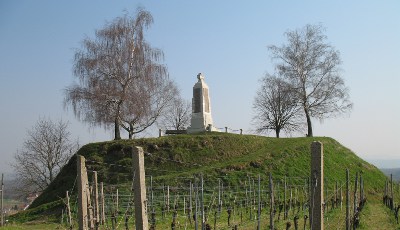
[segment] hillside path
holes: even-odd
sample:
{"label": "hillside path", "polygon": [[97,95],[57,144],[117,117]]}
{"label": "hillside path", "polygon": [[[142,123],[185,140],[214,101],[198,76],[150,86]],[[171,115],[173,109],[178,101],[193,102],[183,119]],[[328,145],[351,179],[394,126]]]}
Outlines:
{"label": "hillside path", "polygon": [[390,230],[400,230],[400,225],[396,225],[394,214],[387,208],[381,203],[377,202],[378,201],[375,201],[371,202],[367,202],[366,206],[365,207],[361,212],[360,221],[360,228],[358,229],[369,229]]}

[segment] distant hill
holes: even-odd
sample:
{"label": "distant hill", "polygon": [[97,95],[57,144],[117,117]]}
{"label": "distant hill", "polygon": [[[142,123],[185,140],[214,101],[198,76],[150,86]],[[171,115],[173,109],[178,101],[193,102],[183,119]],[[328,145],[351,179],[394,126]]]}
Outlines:
{"label": "distant hill", "polygon": [[[179,178],[203,174],[207,178],[223,177],[228,179],[223,182],[234,185],[240,182],[241,178],[246,178],[248,174],[255,175],[259,174],[266,176],[271,171],[274,177],[281,177],[285,175],[307,177],[310,171],[310,146],[313,141],[321,141],[324,145],[324,160],[325,180],[328,187],[333,188],[335,181],[345,181],[345,171],[348,167],[353,181],[355,172],[362,172],[367,193],[369,199],[373,197],[380,198],[385,179],[385,175],[374,166],[363,160],[332,138],[322,137],[309,138],[305,137],[297,138],[276,138],[248,135],[241,135],[221,133],[205,133],[196,135],[188,135],[167,136],[159,138],[148,138],[132,140],[122,140],[88,144],[84,146],[78,151],[78,155],[83,155],[89,163],[89,170],[96,170],[100,181],[110,184],[127,183],[131,180],[132,171],[131,166],[131,154],[129,150],[131,146],[142,146],[146,152],[145,161],[146,175],[152,175],[155,180],[161,180],[168,184],[178,184],[183,182]],[[51,184],[32,204],[31,209],[45,204],[50,207],[57,206],[53,203],[58,201],[65,196],[65,192],[72,189],[76,190],[76,158],[74,155]]]}
{"label": "distant hill", "polygon": [[380,170],[388,177],[390,177],[391,173],[393,176],[393,180],[400,181],[400,168],[381,168]]}

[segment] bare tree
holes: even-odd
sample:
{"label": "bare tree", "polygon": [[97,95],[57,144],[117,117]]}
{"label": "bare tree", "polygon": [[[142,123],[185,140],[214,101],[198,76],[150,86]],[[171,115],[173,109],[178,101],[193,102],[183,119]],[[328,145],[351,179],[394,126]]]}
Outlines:
{"label": "bare tree", "polygon": [[159,116],[171,94],[173,94],[174,83],[168,79],[167,67],[159,63],[164,58],[163,51],[151,47],[144,38],[144,31],[153,23],[153,18],[149,12],[139,9],[135,18],[131,18],[127,15],[117,18],[96,32],[96,38],[83,40],[83,49],[76,51],[74,62],[74,74],[79,80],[79,84],[74,84],[66,89],[65,106],[72,105],[74,113],[79,119],[92,125],[99,125],[108,128],[114,126],[115,139],[121,139],[120,131],[121,127],[128,131],[130,139],[136,133],[142,131],[151,125]]}
{"label": "bare tree", "polygon": [[167,129],[171,128],[175,130],[184,130],[189,126],[191,117],[191,103],[182,99],[179,95],[174,98],[173,103],[169,106],[167,110],[163,115],[161,122],[162,125]]}
{"label": "bare tree", "polygon": [[279,138],[281,129],[289,133],[293,131],[298,130],[302,127],[299,118],[299,107],[293,91],[291,89],[290,85],[279,78],[267,74],[265,77],[260,80],[261,85],[254,100],[253,106],[255,113],[253,120],[256,127],[256,131],[260,133],[267,132],[274,130],[277,138]]}
{"label": "bare tree", "polygon": [[291,84],[296,93],[296,96],[304,111],[307,123],[308,132],[307,136],[313,136],[311,117],[321,120],[325,118],[333,117],[347,112],[351,110],[352,104],[349,99],[348,89],[346,88],[343,80],[340,75],[340,71],[339,66],[341,62],[339,51],[326,42],[327,36],[323,34],[324,28],[318,25],[307,25],[301,29],[292,31],[285,32],[288,43],[279,47],[270,45],[269,49],[272,54],[272,58],[278,61],[276,67],[280,75]]}
{"label": "bare tree", "polygon": [[12,165],[15,171],[20,187],[25,193],[34,192],[41,192],[52,182],[60,170],[77,150],[79,146],[77,141],[70,140],[70,134],[68,130],[68,123],[61,120],[57,122],[53,122],[51,119],[40,118],[34,126],[27,133],[28,138],[24,141],[22,149],[17,151],[14,157],[16,162]]}
{"label": "bare tree", "polygon": [[121,127],[127,131],[131,140],[134,135],[143,131],[155,123],[159,119],[162,114],[166,113],[167,108],[173,103],[174,98],[177,93],[176,86],[173,81],[166,79],[159,79],[159,81],[151,84],[147,82],[139,82],[135,85],[136,90],[132,90],[132,94],[130,95],[130,99],[126,102],[126,106],[123,107],[121,111]]}

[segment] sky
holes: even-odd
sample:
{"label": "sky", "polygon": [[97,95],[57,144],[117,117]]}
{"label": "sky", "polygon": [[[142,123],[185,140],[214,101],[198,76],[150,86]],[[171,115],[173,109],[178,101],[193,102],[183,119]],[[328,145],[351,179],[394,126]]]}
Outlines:
{"label": "sky", "polygon": [[[197,82],[196,75],[202,72],[209,87],[213,120],[216,127],[228,127],[232,129],[243,129],[245,134],[254,129],[251,121],[254,114],[252,106],[260,78],[275,71],[267,46],[285,44],[284,32],[301,28],[308,24],[319,24],[326,28],[327,41],[339,51],[342,59],[341,73],[346,85],[350,90],[350,97],[354,105],[352,112],[341,117],[321,121],[313,120],[313,135],[332,137],[364,159],[380,167],[400,167],[400,41],[400,2],[396,0],[390,1],[264,1],[208,1],[157,1],[153,0],[141,1],[101,1],[1,0],[0,8],[0,173],[12,173],[10,165],[17,150],[21,149],[27,133],[40,117],[68,121],[72,138],[78,138],[81,145],[92,142],[104,141],[113,139],[112,131],[100,127],[94,128],[77,120],[71,110],[63,107],[64,89],[75,81],[72,70],[74,52],[81,47],[82,40],[87,37],[93,38],[95,30],[103,27],[106,23],[127,12],[133,16],[138,7],[143,7],[152,14],[155,23],[146,31],[146,39],[152,46],[163,50],[170,77],[176,81],[184,99],[191,100],[192,87]],[[158,136],[157,126],[141,135]],[[304,134],[295,133],[290,136],[303,136]],[[127,138],[126,132],[122,131],[123,138]]]}

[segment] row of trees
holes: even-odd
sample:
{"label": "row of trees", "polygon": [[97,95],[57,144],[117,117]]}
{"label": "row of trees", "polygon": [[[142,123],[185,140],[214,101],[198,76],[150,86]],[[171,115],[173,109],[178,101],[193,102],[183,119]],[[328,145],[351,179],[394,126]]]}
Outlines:
{"label": "row of trees", "polygon": [[313,136],[312,121],[312,117],[321,120],[339,115],[350,111],[353,105],[350,101],[348,91],[340,74],[340,67],[341,61],[339,51],[326,42],[327,37],[323,32],[324,29],[318,25],[306,25],[304,28],[286,32],[287,43],[280,46],[273,45],[268,47],[272,58],[275,62],[276,74],[267,74],[261,81],[261,87],[258,91],[253,104],[255,112],[254,120],[257,127],[257,132],[267,132],[274,130],[278,138],[281,130],[288,132],[303,130],[303,127],[307,126],[307,136]]}
{"label": "row of trees", "polygon": [[[84,39],[82,49],[76,51],[74,62],[74,75],[79,79],[79,83],[73,84],[65,90],[65,107],[72,106],[75,115],[81,120],[92,125],[99,125],[107,128],[114,127],[114,134],[116,140],[121,138],[120,129],[126,130],[130,139],[136,134],[141,132],[159,121],[175,129],[183,129],[188,125],[190,116],[190,104],[184,101],[180,96],[174,81],[169,78],[166,66],[161,63],[164,56],[161,50],[151,47],[144,37],[144,31],[154,22],[151,14],[144,10],[140,9],[135,17],[124,16],[116,19],[95,33],[95,39]],[[254,101],[256,130],[262,132],[275,131],[277,138],[282,130],[289,132],[302,130],[307,126],[307,136],[313,136],[312,117],[321,120],[348,112],[352,107],[347,89],[340,75],[340,68],[341,61],[339,51],[326,42],[327,38],[322,27],[318,25],[308,25],[303,28],[285,33],[287,43],[280,46],[268,46],[272,58],[275,62],[276,73],[266,75],[261,81],[261,86]]]}

